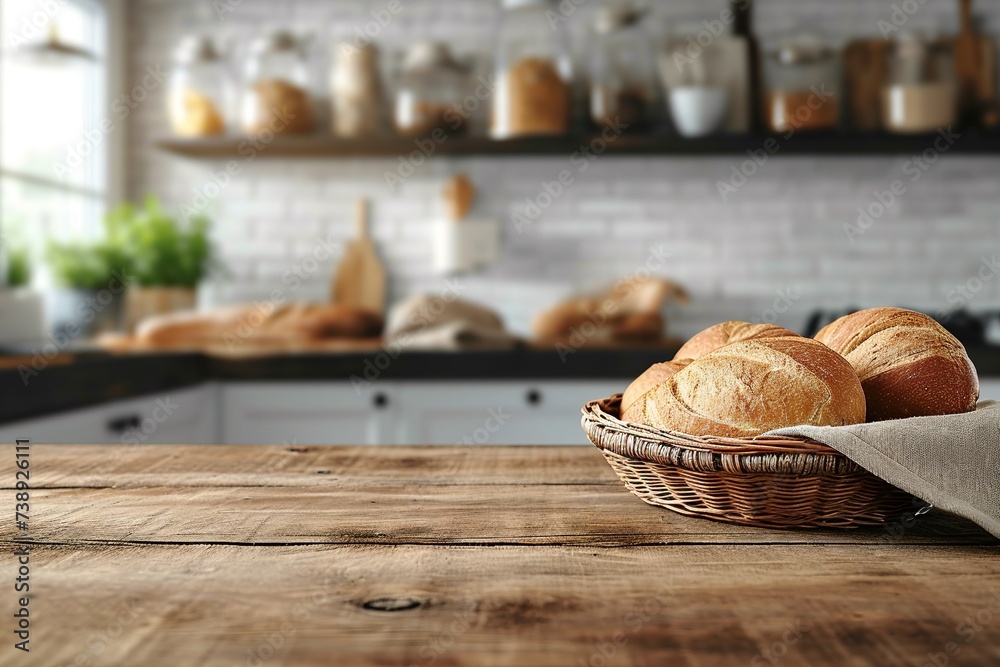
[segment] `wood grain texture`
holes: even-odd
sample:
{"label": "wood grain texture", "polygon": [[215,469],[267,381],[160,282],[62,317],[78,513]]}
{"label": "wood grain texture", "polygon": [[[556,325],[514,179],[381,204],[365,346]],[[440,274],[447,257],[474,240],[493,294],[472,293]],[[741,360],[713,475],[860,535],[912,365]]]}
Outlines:
{"label": "wood grain texture", "polygon": [[[957,638],[956,625],[991,605],[1000,591],[1000,565],[992,548],[879,547],[855,548],[800,546],[643,547],[611,551],[562,547],[251,547],[207,546],[118,548],[96,547],[89,549],[44,548],[35,552],[37,648],[28,661],[2,647],[2,664],[65,665],[84,655],[91,665],[183,665],[187,667],[227,667],[258,664],[253,657],[268,665],[338,665],[563,666],[608,664],[695,667],[751,664],[766,649],[784,645],[780,665],[912,667]],[[1000,612],[961,649],[962,667],[994,667],[1000,660]]]}
{"label": "wood grain texture", "polygon": [[[33,539],[56,543],[113,542],[117,543],[354,544],[573,544],[615,546],[699,543],[994,544],[996,540],[972,524],[933,515],[922,517],[914,526],[850,531],[802,531],[760,530],[676,515],[642,503],[626,491],[595,447],[403,447],[229,446],[140,445],[136,446],[33,446],[33,502],[43,510],[33,522]],[[0,454],[0,482],[12,489],[14,456]],[[11,538],[13,526],[0,524],[0,538]]]}
{"label": "wood grain texture", "polygon": [[[657,666],[769,665],[767,649],[780,665],[901,667],[919,664],[957,641],[962,667],[1000,664],[1000,562],[997,541],[975,528],[928,515],[901,535],[885,531],[766,531],[685,517],[645,505],[623,490],[596,449],[563,447],[397,448],[250,446],[32,446],[32,653],[25,655],[0,645],[0,665],[298,666],[644,665]],[[0,447],[0,479],[9,491],[14,475],[12,447]],[[12,582],[17,564],[11,556],[0,560],[0,578]],[[12,618],[13,594],[0,596],[0,617]],[[6,521],[0,537],[9,555],[15,535]],[[980,615],[977,631],[962,629],[963,619]]]}

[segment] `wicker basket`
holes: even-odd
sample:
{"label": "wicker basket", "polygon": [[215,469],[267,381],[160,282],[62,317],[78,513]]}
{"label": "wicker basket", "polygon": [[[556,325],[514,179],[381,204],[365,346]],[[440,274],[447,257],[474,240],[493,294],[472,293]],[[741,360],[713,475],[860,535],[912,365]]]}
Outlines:
{"label": "wicker basket", "polygon": [[847,528],[882,524],[914,509],[912,496],[884,482],[828,446],[806,439],[773,436],[744,439],[692,436],[619,421],[621,394],[589,403],[584,407],[582,423],[588,437],[600,450],[628,489],[645,502],[681,513],[733,523],[772,528]]}

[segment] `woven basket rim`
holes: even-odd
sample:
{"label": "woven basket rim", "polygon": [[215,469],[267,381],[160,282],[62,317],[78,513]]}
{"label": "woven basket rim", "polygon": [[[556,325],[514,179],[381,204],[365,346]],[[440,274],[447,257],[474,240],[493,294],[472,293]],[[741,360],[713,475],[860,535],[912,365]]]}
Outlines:
{"label": "woven basket rim", "polygon": [[751,438],[739,438],[691,435],[623,421],[618,418],[622,393],[609,397],[588,402],[582,409],[584,429],[592,443],[600,449],[630,458],[661,464],[676,465],[693,470],[760,474],[831,475],[853,474],[863,469],[844,455],[824,444],[805,438],[786,436],[759,436]]}

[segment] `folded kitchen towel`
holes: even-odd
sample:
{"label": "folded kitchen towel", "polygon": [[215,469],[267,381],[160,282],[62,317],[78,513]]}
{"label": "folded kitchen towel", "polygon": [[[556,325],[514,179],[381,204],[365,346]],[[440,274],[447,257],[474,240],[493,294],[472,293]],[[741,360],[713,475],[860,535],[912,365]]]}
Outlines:
{"label": "folded kitchen towel", "polygon": [[490,309],[449,296],[415,295],[394,307],[388,317],[385,334],[386,341],[403,349],[462,351],[495,350],[510,349],[518,343],[518,339],[506,331],[500,317]]}
{"label": "folded kitchen towel", "polygon": [[885,481],[939,508],[975,522],[996,537],[1000,537],[1000,402],[982,401],[974,412],[953,415],[912,418],[838,427],[799,426],[775,430],[767,434],[805,437],[826,444]]}

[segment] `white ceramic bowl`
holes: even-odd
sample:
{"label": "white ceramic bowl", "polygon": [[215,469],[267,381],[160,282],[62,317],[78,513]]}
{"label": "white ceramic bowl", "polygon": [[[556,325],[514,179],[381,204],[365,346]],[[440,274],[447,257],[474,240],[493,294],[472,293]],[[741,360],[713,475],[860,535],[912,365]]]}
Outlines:
{"label": "white ceramic bowl", "polygon": [[712,133],[720,127],[728,109],[728,95],[726,89],[714,86],[680,86],[669,90],[669,105],[674,124],[681,135],[688,138],[701,137]]}

